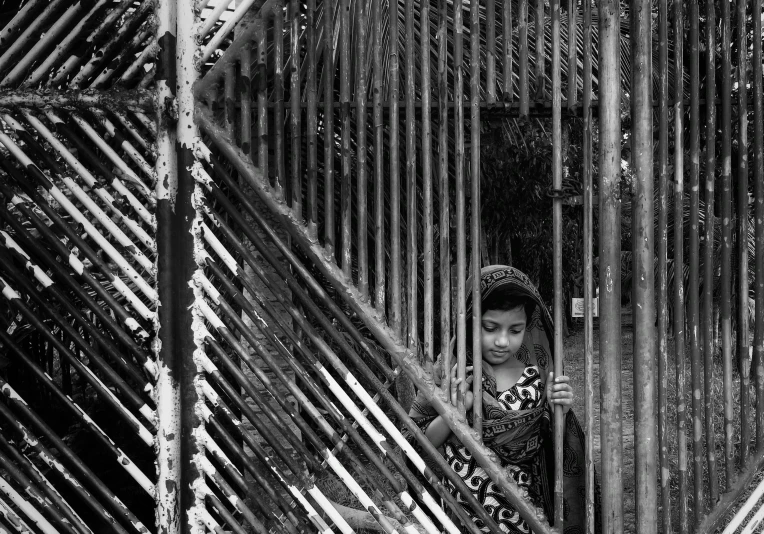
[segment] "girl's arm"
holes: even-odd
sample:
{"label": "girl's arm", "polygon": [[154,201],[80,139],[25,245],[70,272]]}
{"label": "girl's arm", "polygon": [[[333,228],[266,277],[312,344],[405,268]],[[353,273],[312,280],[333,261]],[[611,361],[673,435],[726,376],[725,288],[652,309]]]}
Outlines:
{"label": "girl's arm", "polygon": [[[425,431],[425,435],[436,448],[440,447],[448,438],[451,434],[451,430],[442,416],[438,415],[430,424]],[[472,381],[472,374],[466,380],[468,388],[465,398],[465,408],[467,412],[472,409],[474,397],[470,388]],[[451,399],[452,405],[456,405],[457,389],[460,379],[455,379],[451,381]],[[455,366],[452,372],[455,375]],[[471,370],[471,366],[467,369]]]}

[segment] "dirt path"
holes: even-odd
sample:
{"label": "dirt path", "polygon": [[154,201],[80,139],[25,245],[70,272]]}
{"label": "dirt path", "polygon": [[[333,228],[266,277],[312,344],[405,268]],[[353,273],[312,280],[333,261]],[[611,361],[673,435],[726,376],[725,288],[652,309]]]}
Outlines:
{"label": "dirt path", "polygon": [[[635,532],[634,499],[634,463],[633,388],[633,331],[629,312],[624,309],[624,324],[622,328],[622,402],[623,444],[624,526],[624,532]],[[574,406],[574,410],[582,425],[584,424],[584,336],[582,330],[565,339],[565,372],[571,379],[576,396]],[[599,332],[595,329],[594,336],[594,417],[595,469],[600,473],[599,407],[600,403],[599,370]]]}

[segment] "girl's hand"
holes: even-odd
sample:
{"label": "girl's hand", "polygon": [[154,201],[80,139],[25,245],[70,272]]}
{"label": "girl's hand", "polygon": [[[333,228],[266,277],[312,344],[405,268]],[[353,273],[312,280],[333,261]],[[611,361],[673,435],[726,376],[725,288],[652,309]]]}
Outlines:
{"label": "girl's hand", "polygon": [[553,411],[556,404],[563,407],[563,414],[567,414],[573,403],[574,396],[572,387],[569,383],[569,377],[562,375],[555,379],[554,372],[549,372],[546,388],[546,395],[550,407]]}
{"label": "girl's hand", "polygon": [[[455,364],[451,370],[451,385],[450,396],[452,405],[457,406],[457,391],[458,385],[462,380],[456,378],[457,365]],[[467,411],[471,410],[474,402],[474,396],[470,386],[471,386],[473,379],[473,375],[471,375],[466,378],[467,390],[464,400],[465,404],[465,410]],[[471,366],[467,366],[466,369],[467,373],[474,368]]]}

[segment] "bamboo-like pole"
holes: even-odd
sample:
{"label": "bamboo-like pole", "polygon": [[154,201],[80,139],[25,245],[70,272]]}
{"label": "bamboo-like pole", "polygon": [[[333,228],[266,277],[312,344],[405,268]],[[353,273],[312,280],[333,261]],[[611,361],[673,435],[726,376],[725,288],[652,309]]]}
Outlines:
{"label": "bamboo-like pole", "polygon": [[486,22],[486,52],[486,102],[491,103],[496,103],[496,8],[496,0],[485,0]]}
{"label": "bamboo-like pole", "polygon": [[[554,194],[552,202],[553,218],[553,278],[554,300],[553,308],[554,318],[554,374],[555,378],[563,374],[563,323],[565,319],[563,314],[562,255],[562,200],[561,196],[562,182],[562,143],[561,98],[562,88],[561,73],[560,0],[550,0],[551,18],[551,38],[552,56],[551,60],[552,76],[552,190]],[[558,405],[554,409],[554,526],[563,531],[564,508],[563,493],[563,444],[565,425],[565,417],[563,413],[563,407]]]}
{"label": "bamboo-like pole", "polygon": [[418,223],[417,217],[418,203],[416,137],[415,112],[414,108],[416,83],[414,65],[414,0],[406,0],[404,5],[405,35],[405,104],[406,110],[405,123],[406,147],[405,151],[406,209],[406,311],[407,319],[406,338],[408,346],[416,349],[419,345],[418,324]]}
{"label": "bamboo-like pole", "polygon": [[631,14],[633,18],[632,57],[633,162],[635,174],[634,211],[635,248],[633,257],[634,303],[634,372],[635,436],[636,530],[648,534],[658,532],[658,507],[656,482],[657,468],[657,450],[655,388],[655,303],[654,262],[653,126],[652,91],[652,47],[651,12],[649,0],[635,0],[632,4]]}
{"label": "bamboo-like pole", "polygon": [[[5,523],[0,521],[0,527],[5,527],[6,524],[10,524],[14,530],[22,534],[32,534],[34,532],[24,519],[16,512],[15,506],[6,502],[3,498],[0,498],[0,518],[5,519]],[[3,528],[3,534],[9,532]]]}
{"label": "bamboo-like pole", "polygon": [[341,147],[340,151],[341,169],[340,196],[340,251],[339,264],[346,276],[350,277],[351,273],[352,206],[351,193],[351,175],[353,171],[351,156],[351,90],[350,77],[352,68],[350,50],[350,0],[340,0],[340,21],[339,46],[340,68],[340,109]]}
{"label": "bamboo-like pole", "polygon": [[[690,33],[689,37],[690,65],[689,186],[690,215],[689,220],[689,254],[688,261],[689,279],[687,301],[687,324],[691,366],[692,418],[694,510],[696,522],[699,522],[705,510],[703,492],[703,441],[701,383],[701,364],[699,322],[699,303],[700,297],[699,274],[699,242],[700,238],[699,221],[700,126],[699,107],[700,85],[699,69],[700,65],[699,50],[699,0],[692,0],[689,4],[689,13]],[[709,488],[714,489],[714,482],[710,481]]]}
{"label": "bamboo-like pole", "polygon": [[669,445],[668,412],[668,329],[669,325],[668,302],[668,236],[669,198],[668,142],[669,114],[669,94],[668,71],[669,66],[668,43],[668,2],[660,2],[659,7],[658,30],[659,121],[658,162],[658,190],[659,206],[657,227],[658,285],[658,332],[658,361],[657,365],[658,381],[658,429],[662,522],[663,532],[668,533],[672,531],[671,518],[671,500],[670,487],[671,473],[669,465],[670,452]]}
{"label": "bamboo-like pole", "polygon": [[599,5],[599,35],[600,129],[599,222],[600,278],[600,363],[602,479],[607,490],[602,494],[602,524],[604,533],[616,533],[623,531],[623,476],[621,406],[621,340],[620,307],[621,303],[620,232],[620,141],[621,135],[620,104],[619,5],[618,0],[605,0]]}
{"label": "bamboo-like pole", "polygon": [[544,0],[536,0],[535,25],[534,39],[535,55],[534,75],[536,84],[534,97],[536,101],[542,101],[545,97],[545,85],[546,80],[545,75],[546,49],[545,51],[545,25],[544,12],[545,4]]}
{"label": "bamboo-like pole", "polygon": [[731,332],[731,279],[732,239],[731,142],[732,124],[731,93],[732,79],[731,50],[732,38],[729,2],[722,2],[721,19],[721,70],[722,84],[721,97],[722,101],[721,114],[721,190],[721,272],[720,292],[721,298],[721,330],[722,344],[724,423],[725,439],[724,449],[726,486],[730,487],[734,477],[733,392]]}
{"label": "bamboo-like pole", "polygon": [[45,0],[33,0],[20,7],[14,16],[0,31],[0,42],[7,43],[14,33],[20,31],[22,27],[28,23],[30,18],[38,14],[42,8],[43,9],[46,4]]}
{"label": "bamboo-like pole", "polygon": [[[754,180],[755,213],[755,304],[758,310],[764,309],[764,86],[762,72],[762,43],[760,39],[753,39],[753,53],[752,64],[753,68],[754,124],[754,138],[753,142],[754,158],[753,176]],[[756,414],[756,441],[758,451],[764,450],[764,409],[760,408],[764,405],[764,313],[756,313],[754,321],[754,361],[757,409]],[[754,15],[762,13],[762,0],[753,0],[753,35],[761,35],[762,29],[761,18]]]}
{"label": "bamboo-like pole", "polygon": [[206,62],[210,57],[219,47],[245,15],[246,15],[250,8],[255,2],[255,0],[243,0],[237,4],[234,11],[226,20],[204,47],[201,52],[200,63]]}
{"label": "bamboo-like pole", "polygon": [[[456,327],[456,347],[457,369],[456,378],[460,381],[457,391],[457,408],[461,414],[465,414],[464,399],[466,392],[466,355],[467,351],[466,340],[466,258],[467,250],[465,222],[466,211],[465,200],[465,156],[464,151],[465,143],[464,122],[463,37],[464,26],[463,21],[463,0],[457,0],[454,4],[454,25],[455,29],[454,46],[454,65],[455,87],[454,91],[455,111],[455,193],[456,261]],[[450,369],[444,369],[444,373],[450,373]]]}
{"label": "bamboo-like pole", "polygon": [[[704,268],[703,275],[703,295],[701,329],[703,333],[705,422],[708,471],[715,473],[711,477],[711,484],[716,486],[716,492],[711,494],[718,495],[718,480],[716,464],[714,410],[713,378],[714,374],[714,350],[715,350],[713,317],[714,259],[714,230],[715,226],[714,199],[716,160],[716,106],[707,106],[706,111],[705,139],[706,143],[705,182],[705,241],[703,253]],[[706,0],[706,72],[716,72],[716,9],[714,0]],[[706,101],[710,102],[716,100],[716,89],[715,76],[708,76],[706,80]]]}
{"label": "bamboo-like pole", "polygon": [[568,73],[567,102],[567,106],[569,110],[573,110],[577,99],[578,77],[577,52],[578,16],[578,4],[577,0],[568,0],[568,26],[567,45],[568,49],[567,62]]}
{"label": "bamboo-like pole", "polygon": [[132,61],[136,60],[136,54],[139,60],[145,53],[149,54],[158,52],[158,44],[155,38],[153,28],[144,28],[141,32],[136,34],[133,38],[122,46],[120,51],[116,57],[108,63],[88,86],[88,89],[96,89],[101,86],[109,80],[115,72],[120,71],[124,74],[129,68]]}
{"label": "bamboo-like pole", "polygon": [[518,25],[518,30],[519,76],[520,106],[520,116],[527,117],[529,110],[529,67],[528,63],[529,59],[528,36],[528,0],[519,0]]}
{"label": "bamboo-like pole", "polygon": [[595,512],[594,430],[594,371],[593,298],[594,291],[593,282],[593,158],[591,97],[592,93],[592,7],[590,1],[584,0],[583,41],[583,89],[582,93],[583,113],[583,167],[582,171],[583,183],[584,238],[583,255],[584,298],[584,390],[585,444],[585,463],[586,473],[585,477],[586,534],[595,534]]}
{"label": "bamboo-like pole", "polygon": [[133,60],[121,75],[118,83],[123,86],[128,85],[132,82],[134,83],[137,76],[142,74],[145,75],[144,65],[153,60],[158,54],[160,48],[158,42],[155,38],[152,38],[146,45],[138,56],[138,57]]}
{"label": "bamboo-like pole", "polygon": [[290,110],[291,144],[290,162],[291,176],[291,194],[292,208],[298,220],[303,220],[302,182],[303,183],[301,158],[302,134],[300,72],[302,67],[300,47],[300,37],[301,29],[300,10],[301,2],[297,0],[291,0],[289,9],[290,15],[290,63],[289,67],[291,72],[290,79]]}
{"label": "bamboo-like pole", "polygon": [[323,8],[324,28],[323,34],[324,88],[323,98],[324,106],[323,111],[324,135],[324,246],[328,255],[332,256],[335,252],[335,234],[334,181],[334,156],[335,152],[334,131],[334,97],[335,73],[333,37],[334,33],[333,14],[334,9],[332,1],[326,1],[322,3]]}
{"label": "bamboo-like pole", "polygon": [[[749,293],[748,260],[749,203],[748,190],[748,129],[747,88],[748,48],[746,18],[747,1],[738,0],[736,6],[738,43],[737,71],[738,97],[738,157],[736,186],[737,190],[737,292],[738,296],[737,309],[737,341],[736,345],[740,372],[740,401],[741,433],[740,464],[745,465],[748,459],[751,436],[751,415],[750,382],[751,360],[749,356]],[[753,39],[761,39],[761,34]]]}
{"label": "bamboo-like pole", "polygon": [[[480,2],[475,0],[470,3],[470,39],[471,43],[470,58],[470,208],[471,215],[470,224],[470,264],[472,269],[469,275],[472,281],[472,317],[464,320],[472,320],[473,388],[473,428],[479,437],[482,438],[483,415],[482,400],[482,347],[481,336],[476,333],[482,332],[481,279],[481,231],[482,227],[481,212],[480,121]],[[493,44],[491,44],[491,53],[493,53]]]}
{"label": "bamboo-like pole", "polygon": [[[242,526],[237,522],[235,518],[215,495],[211,490],[205,492],[204,499],[208,506],[213,510],[219,514],[220,518],[224,520],[233,530],[235,534],[246,534],[246,532]],[[218,530],[216,529],[214,534],[218,534]],[[262,530],[257,530],[258,534]]]}
{"label": "bamboo-like pole", "polygon": [[[674,0],[674,63],[675,67],[674,86],[674,126],[675,138],[674,161],[674,258],[675,272],[683,273],[684,259],[683,249],[684,245],[683,233],[684,229],[683,209],[684,189],[684,103],[684,63],[683,59],[684,39],[684,27],[683,4],[680,0]],[[686,534],[688,529],[687,448],[686,421],[685,330],[685,303],[683,283],[676,283],[676,276],[673,294],[674,302],[674,322],[673,327],[675,350],[676,382],[677,446],[678,453],[679,489],[678,503],[679,511],[679,534]]]}
{"label": "bamboo-like pole", "polygon": [[251,68],[252,62],[251,53],[252,47],[249,45],[244,47],[241,54],[239,68],[238,93],[238,101],[240,104],[239,117],[240,127],[239,131],[240,139],[239,145],[244,153],[251,157],[252,143],[251,137],[252,129],[251,118],[252,120],[252,93],[251,89],[252,79]]}
{"label": "bamboo-like pole", "polygon": [[372,56],[372,86],[374,146],[373,164],[374,198],[374,279],[375,284],[374,293],[374,306],[381,314],[385,314],[386,291],[385,224],[384,187],[385,181],[384,158],[384,128],[382,103],[383,93],[382,48],[382,27],[381,0],[372,0],[371,7],[371,15],[373,31]]}
{"label": "bamboo-like pole", "polygon": [[423,339],[424,343],[425,369],[430,373],[435,360],[434,337],[434,293],[433,282],[434,259],[433,236],[433,184],[432,151],[431,93],[431,35],[430,31],[431,25],[430,18],[431,5],[427,4],[422,5],[420,13],[420,50],[426,51],[421,58],[422,124],[422,157],[423,237],[423,247],[424,263],[423,270],[424,292],[424,324]]}
{"label": "bamboo-like pole", "polygon": [[[152,183],[155,182],[155,174],[152,167],[143,156],[122,134],[103,112],[96,112],[92,114],[101,124],[105,132],[103,137],[111,138],[114,144],[124,151],[128,157],[134,164],[140,168],[142,172]],[[72,114],[72,117],[78,124],[85,121],[76,114]]]}
{"label": "bamboo-like pole", "polygon": [[512,37],[513,18],[512,15],[512,2],[502,2],[502,31],[503,65],[502,69],[503,77],[503,91],[502,99],[511,105],[514,101],[513,79],[514,49]]}
{"label": "bamboo-like pole", "polygon": [[[108,110],[128,132],[135,142],[136,142],[146,151],[153,154],[153,149],[149,146],[149,142],[133,123],[125,113],[115,109]],[[153,159],[156,159],[155,153]]]}
{"label": "bamboo-like pole", "polygon": [[[447,48],[448,22],[448,0],[439,0],[438,11],[438,153],[439,235],[440,317],[440,352],[443,362],[443,368],[450,370],[452,366],[451,361],[452,352],[450,348],[451,334],[452,301],[450,241],[450,226],[451,216],[450,211],[448,135],[449,130],[448,91],[448,52]],[[450,396],[450,373],[444,373],[441,386],[446,395]]]}
{"label": "bamboo-like pole", "polygon": [[318,203],[318,132],[317,67],[316,4],[316,0],[308,0],[306,8],[306,43],[307,81],[306,85],[307,101],[307,208],[306,216],[309,230],[313,236],[317,236],[317,225],[319,208]]}
{"label": "bamboo-like pole", "polygon": [[389,103],[389,141],[390,163],[389,173],[390,189],[390,209],[389,224],[391,236],[390,253],[390,295],[389,316],[390,325],[397,336],[402,337],[403,327],[401,315],[402,305],[400,217],[400,137],[399,128],[400,124],[399,111],[400,88],[399,79],[399,25],[398,8],[399,0],[392,0],[389,4],[389,43],[388,47],[389,89],[388,93]]}
{"label": "bamboo-like pole", "polygon": [[356,109],[356,185],[357,211],[356,215],[357,229],[357,249],[358,287],[362,298],[368,298],[369,286],[368,230],[367,207],[368,195],[367,140],[367,91],[368,87],[367,46],[367,37],[368,9],[365,2],[361,2],[356,5],[356,46],[354,52],[355,57],[356,85],[355,89]]}
{"label": "bamboo-like pole", "polygon": [[235,129],[236,113],[236,81],[237,75],[235,63],[228,63],[225,69],[225,73],[223,79],[223,95],[224,99],[223,112],[223,122],[228,133],[233,139],[237,139],[237,133]]}

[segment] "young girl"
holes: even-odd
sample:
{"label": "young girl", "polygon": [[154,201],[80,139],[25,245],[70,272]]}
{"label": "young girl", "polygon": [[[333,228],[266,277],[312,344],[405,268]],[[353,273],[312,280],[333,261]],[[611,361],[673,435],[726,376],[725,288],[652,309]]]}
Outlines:
{"label": "young girl", "polygon": [[[556,377],[552,370],[553,360],[549,340],[553,334],[551,318],[537,291],[525,274],[508,266],[492,266],[482,269],[481,276],[482,329],[480,333],[483,375],[483,441],[492,449],[526,496],[552,520],[554,516],[552,491],[554,466],[551,415],[555,405],[561,405],[566,416],[566,430],[564,442],[564,511],[565,531],[577,532],[576,526],[584,527],[584,472],[583,431],[570,410],[574,396],[568,377],[561,375]],[[446,423],[420,395],[415,401],[409,414],[435,447],[442,447],[447,462],[463,480],[504,533],[529,533],[528,526],[452,432]],[[467,505],[462,505],[475,523],[484,532],[491,532]],[[450,369],[452,402],[456,405],[456,365]],[[468,420],[472,418],[473,393],[469,391],[465,398]],[[436,365],[436,381],[444,376],[440,356]],[[472,343],[471,320],[468,320],[467,347],[471,352]],[[471,391],[472,356],[468,353],[468,384]],[[459,502],[465,502],[450,483],[446,482]],[[471,293],[468,297],[468,317],[471,317]]]}

